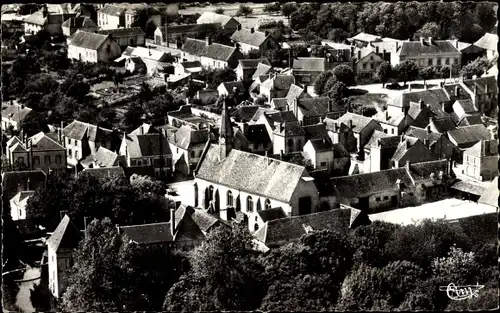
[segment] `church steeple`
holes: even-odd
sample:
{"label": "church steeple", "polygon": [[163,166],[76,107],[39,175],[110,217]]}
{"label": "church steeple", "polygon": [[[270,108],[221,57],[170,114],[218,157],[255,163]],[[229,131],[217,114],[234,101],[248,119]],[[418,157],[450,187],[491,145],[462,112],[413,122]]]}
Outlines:
{"label": "church steeple", "polygon": [[223,96],[223,106],[221,116],[221,120],[219,140],[220,152],[220,160],[224,159],[229,154],[233,147],[233,140],[234,136],[230,118],[228,111],[226,98],[227,97]]}

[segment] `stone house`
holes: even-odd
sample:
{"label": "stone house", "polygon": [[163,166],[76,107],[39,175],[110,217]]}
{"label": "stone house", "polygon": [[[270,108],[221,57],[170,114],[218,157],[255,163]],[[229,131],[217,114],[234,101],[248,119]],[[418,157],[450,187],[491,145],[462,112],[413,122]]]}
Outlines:
{"label": "stone house", "polygon": [[464,151],[463,163],[464,167],[464,174],[479,181],[484,181],[491,180],[498,175],[498,142],[495,140],[481,140],[473,146]]}
{"label": "stone house", "polygon": [[481,125],[475,125],[463,127],[460,127],[447,133],[449,139],[455,146],[459,148],[460,152],[459,160],[461,160],[465,150],[473,146],[477,143],[482,140],[490,140],[491,136],[490,132],[484,125],[480,124]]}
{"label": "stone house", "polygon": [[237,80],[245,82],[249,82],[253,80],[253,76],[256,72],[259,65],[260,64],[266,65],[267,67],[271,68],[270,61],[266,58],[262,58],[260,59],[242,59],[238,60],[238,65],[235,70],[237,76]]}
{"label": "stone house", "polygon": [[32,109],[25,106],[21,104],[12,103],[10,104],[2,104],[2,123],[1,127],[4,132],[8,130],[12,126],[14,130],[20,130],[20,126],[23,121],[27,118],[35,117],[39,117],[40,115]]}
{"label": "stone house", "polygon": [[91,18],[84,16],[80,16],[78,17],[72,17],[66,20],[62,25],[62,32],[64,36],[69,37],[73,35],[76,31],[80,30],[88,32],[96,32],[99,28],[95,22]]}
{"label": "stone house", "polygon": [[121,52],[119,45],[108,35],[98,34],[79,30],[69,38],[68,49],[68,58],[85,62],[97,63],[100,62],[109,62],[120,56]]}
{"label": "stone house", "polygon": [[234,69],[238,66],[238,60],[243,58],[243,56],[239,50],[235,47],[228,46],[217,43],[212,43],[211,38],[207,37],[206,40],[202,40],[190,38],[187,38],[181,49],[181,58],[183,62],[190,61],[200,61],[203,67],[212,68],[219,68],[219,69],[228,67]]}
{"label": "stone house", "polygon": [[400,142],[400,136],[394,135],[390,135],[379,130],[375,130],[372,135],[370,139],[364,148],[365,157],[364,164],[364,168],[363,172],[366,173],[376,172],[383,170],[390,169],[391,167],[390,161],[394,154]]}
{"label": "stone house", "polygon": [[335,121],[348,125],[350,129],[352,129],[354,136],[356,139],[356,149],[357,153],[365,151],[363,149],[364,145],[368,142],[374,130],[378,130],[383,131],[383,128],[374,120],[370,118],[364,116],[349,112],[348,112],[339,118]]}
{"label": "stone house", "polygon": [[396,53],[391,56],[391,64],[396,65],[408,60],[414,61],[418,66],[422,68],[430,66],[438,67],[447,66],[451,66],[458,69],[461,63],[461,53],[449,40],[435,40],[431,37],[426,39],[422,37],[419,41],[403,41],[401,44],[401,49]]}
{"label": "stone house", "polygon": [[333,119],[336,119],[346,113],[345,109],[336,104],[333,100],[327,97],[304,97],[293,100],[292,105],[287,105],[291,111],[295,114],[297,118],[304,126],[309,125],[316,124],[322,121],[325,117]]}
{"label": "stone house", "polygon": [[373,51],[369,48],[362,48],[358,50],[356,55],[355,53],[355,58],[354,62],[356,77],[362,79],[368,79],[376,77],[376,73],[378,68],[384,61],[383,57]]}
{"label": "stone house", "polygon": [[216,23],[209,24],[192,24],[170,25],[166,24],[163,26],[158,26],[154,33],[155,44],[162,46],[168,46],[168,43],[175,43],[179,44],[183,42],[187,37],[193,38],[197,38],[202,31],[208,29],[213,29],[221,25]]}
{"label": "stone house", "polygon": [[498,87],[496,79],[494,76],[488,76],[469,80],[459,80],[460,85],[464,88],[469,95],[472,102],[480,113],[487,114],[498,105]]}
{"label": "stone house", "polygon": [[412,137],[404,136],[400,136],[400,142],[398,145],[394,154],[390,160],[390,164],[391,168],[399,168],[405,165],[406,162],[417,163],[437,160],[438,158],[428,147],[429,143],[427,140],[425,144],[416,138]]}
{"label": "stone house", "polygon": [[411,137],[416,138],[425,144],[424,145],[428,144],[429,149],[438,157],[442,159],[450,159],[455,158],[458,153],[458,149],[448,138],[445,134],[437,133],[431,131],[430,127],[424,128],[420,128],[411,126],[406,130],[405,135]]}
{"label": "stone house", "polygon": [[260,84],[259,91],[260,96],[267,98],[267,102],[270,103],[273,98],[285,98],[287,95],[291,86],[296,82],[294,76],[290,75],[268,74],[268,78]]}
{"label": "stone house", "polygon": [[232,17],[226,15],[213,13],[214,12],[203,12],[196,22],[198,24],[214,24],[214,23],[218,24],[229,34],[233,34],[241,25],[237,20]]}
{"label": "stone house", "polygon": [[76,12],[72,11],[68,4],[45,4],[41,10],[30,15],[24,19],[24,28],[25,34],[29,34],[33,35],[42,30],[47,31],[51,36],[60,35],[63,33],[62,28],[62,24],[68,19],[76,16]]}
{"label": "stone house", "polygon": [[210,139],[210,135],[208,129],[200,129],[198,130],[186,125],[183,125],[168,138],[170,149],[172,152],[172,160],[175,167],[174,170],[186,175],[191,175],[193,170],[195,169],[205,146]]}
{"label": "stone house", "polygon": [[118,44],[123,51],[126,47],[131,46],[145,46],[145,34],[143,30],[139,27],[132,27],[130,28],[105,29],[97,31],[100,34],[107,35],[111,35],[111,37],[114,41],[118,43]]}
{"label": "stone house", "polygon": [[261,56],[269,56],[270,51],[277,49],[281,49],[279,43],[270,35],[268,31],[263,32],[257,31],[253,28],[247,29],[242,29],[240,24],[237,30],[232,34],[231,39],[233,42],[238,44],[241,52],[247,54],[253,50],[259,51]]}
{"label": "stone house", "polygon": [[498,57],[498,34],[490,33],[485,33],[479,40],[474,43],[474,46],[481,48],[485,50],[486,50],[486,55],[488,59],[490,61]]}
{"label": "stone house", "polygon": [[285,153],[286,154],[301,151],[306,143],[305,138],[305,132],[302,127],[298,122],[287,122],[283,123],[279,123],[273,131],[273,154]]}
{"label": "stone house", "polygon": [[409,114],[405,115],[404,113],[395,114],[397,115],[390,114],[388,110],[383,112],[379,112],[372,117],[382,128],[384,133],[392,135],[398,135],[402,134],[407,127],[413,123],[413,120]]}

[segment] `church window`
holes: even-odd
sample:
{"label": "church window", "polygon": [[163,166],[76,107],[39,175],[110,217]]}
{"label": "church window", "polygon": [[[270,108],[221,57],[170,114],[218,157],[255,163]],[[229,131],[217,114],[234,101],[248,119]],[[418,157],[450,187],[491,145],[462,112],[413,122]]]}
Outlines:
{"label": "church window", "polygon": [[293,147],[293,139],[289,139],[287,143],[288,147],[291,147],[289,148]]}
{"label": "church window", "polygon": [[253,212],[253,200],[251,196],[248,196],[247,199],[247,212]]}
{"label": "church window", "polygon": [[259,226],[256,222],[254,226],[254,231],[258,231],[259,227]]}
{"label": "church window", "polygon": [[231,191],[228,191],[227,194],[227,206],[233,206],[233,196]]}
{"label": "church window", "polygon": [[265,207],[266,211],[267,209],[271,209],[271,203],[269,199],[266,199],[265,202]]}

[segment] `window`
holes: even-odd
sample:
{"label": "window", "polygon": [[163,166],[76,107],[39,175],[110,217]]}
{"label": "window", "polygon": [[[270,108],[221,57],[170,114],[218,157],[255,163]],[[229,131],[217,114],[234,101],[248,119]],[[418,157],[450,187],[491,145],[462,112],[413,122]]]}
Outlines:
{"label": "window", "polygon": [[378,202],[382,199],[380,197],[376,197],[376,201]]}
{"label": "window", "polygon": [[18,162],[22,164],[23,162],[24,164],[24,157],[18,157]]}
{"label": "window", "polygon": [[454,64],[457,65],[458,65],[458,63],[459,59],[457,58],[454,59]]}
{"label": "window", "polygon": [[445,60],[445,64],[448,65],[450,64],[450,62],[449,58],[446,58]]}
{"label": "window", "polygon": [[258,231],[259,227],[259,226],[256,222],[254,225],[254,231]]}
{"label": "window", "polygon": [[69,148],[68,153],[69,157],[72,157],[72,150],[70,149]]}
{"label": "window", "polygon": [[78,151],[75,151],[74,156],[75,154],[75,159],[78,159],[79,157]]}
{"label": "window", "polygon": [[291,147],[289,148],[293,147],[293,139],[289,139],[287,143],[288,147]]}
{"label": "window", "polygon": [[44,163],[47,164],[51,164],[51,157],[49,155],[45,155],[47,156],[44,156]]}
{"label": "window", "polygon": [[366,65],[368,64],[364,63],[363,62],[362,67],[364,71],[366,69]]}
{"label": "window", "polygon": [[373,60],[373,56],[370,56],[370,60],[374,61]]}
{"label": "window", "polygon": [[387,200],[390,198],[388,196],[383,196],[385,197],[382,199]]}
{"label": "window", "polygon": [[33,162],[35,166],[38,165],[40,165],[40,157],[38,156],[34,156],[33,158]]}
{"label": "window", "polygon": [[395,132],[393,127],[392,132],[393,135]]}
{"label": "window", "polygon": [[326,162],[322,162],[321,161],[320,166],[326,166]]}
{"label": "window", "polygon": [[61,155],[56,155],[55,159],[55,163],[58,165],[62,164],[62,159]]}
{"label": "window", "polygon": [[266,211],[267,209],[271,209],[271,203],[269,199],[266,199],[265,202],[265,207]]}
{"label": "window", "polygon": [[231,191],[228,191],[227,194],[227,206],[233,206],[233,196]]}
{"label": "window", "polygon": [[177,153],[179,153],[179,148],[177,146],[176,151],[177,149]]}
{"label": "window", "polygon": [[467,162],[469,162],[469,156],[467,156]]}
{"label": "window", "polygon": [[384,129],[384,133],[387,133],[387,129]]}
{"label": "window", "polygon": [[428,65],[431,66],[433,65],[433,60],[432,59],[428,59]]}
{"label": "window", "polygon": [[140,160],[138,160],[137,163],[138,166],[142,166],[142,161]]}
{"label": "window", "polygon": [[253,200],[251,196],[248,196],[247,199],[247,212],[253,212]]}
{"label": "window", "polygon": [[193,158],[195,157],[195,151],[193,150],[191,151],[190,152],[190,157]]}
{"label": "window", "polygon": [[441,66],[442,64],[441,60],[439,57],[437,60],[437,66]]}
{"label": "window", "polygon": [[370,63],[370,69],[374,70],[372,69],[374,69],[374,64],[372,63]]}

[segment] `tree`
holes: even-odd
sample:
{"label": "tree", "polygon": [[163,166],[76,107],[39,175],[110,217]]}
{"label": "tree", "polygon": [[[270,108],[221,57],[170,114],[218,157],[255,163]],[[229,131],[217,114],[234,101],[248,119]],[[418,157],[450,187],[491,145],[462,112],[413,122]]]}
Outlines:
{"label": "tree", "polygon": [[201,39],[205,39],[206,37],[210,37],[213,42],[228,45],[232,45],[232,43],[230,37],[227,33],[220,25],[208,24],[203,24],[198,28],[197,37]]}
{"label": "tree", "polygon": [[460,74],[462,76],[466,79],[470,79],[474,76],[480,77],[482,75],[489,69],[491,65],[489,61],[484,57],[480,58],[478,58],[462,67]]}
{"label": "tree", "polygon": [[269,3],[264,6],[263,11],[264,12],[270,14],[270,15],[274,13],[280,12],[281,8],[281,4],[279,2],[275,2],[273,3]]}
{"label": "tree", "polygon": [[122,83],[123,83],[123,75],[121,73],[117,72],[116,72],[115,73],[113,76],[113,81],[117,89],[119,90],[119,84]]}
{"label": "tree", "polygon": [[165,299],[164,310],[170,311],[187,310],[191,311],[224,310],[256,310],[266,289],[261,284],[262,268],[257,258],[258,253],[254,251],[253,238],[245,227],[240,226],[228,227],[222,225],[208,233],[206,240],[189,255],[189,260],[191,268],[187,274],[181,277],[180,281],[171,288]]}
{"label": "tree", "polygon": [[427,41],[429,37],[431,37],[435,39],[438,39],[440,35],[441,31],[441,30],[438,24],[434,22],[430,22],[426,23],[416,32],[413,39],[417,41],[421,39],[419,38],[423,38]]}
{"label": "tree", "polygon": [[41,8],[41,5],[39,4],[23,4],[19,6],[18,13],[20,15],[29,15],[36,12],[37,11]]}
{"label": "tree", "polygon": [[221,7],[217,8],[214,12],[214,13],[219,14],[224,14],[225,10]]}
{"label": "tree", "polygon": [[25,119],[21,121],[20,128],[22,129],[23,133],[29,136],[30,137],[36,134],[41,131],[46,132],[50,131],[45,121],[41,115],[39,114],[30,114],[25,117]]}
{"label": "tree", "polygon": [[344,108],[346,108],[348,103],[347,99],[347,90],[348,90],[347,86],[343,83],[339,81],[333,80],[335,79],[330,79],[327,83],[324,90],[328,90],[326,94],[329,98],[330,98],[338,105]]}
{"label": "tree", "polygon": [[385,88],[385,85],[389,80],[392,76],[392,68],[391,64],[387,62],[384,62],[378,67],[376,75],[382,83],[382,87]]}
{"label": "tree", "polygon": [[424,80],[424,85],[426,81],[426,80],[430,79],[434,77],[435,77],[436,72],[434,67],[430,66],[428,67],[427,67],[420,69],[419,73],[420,77]]}
{"label": "tree", "polygon": [[215,89],[223,82],[236,81],[237,77],[235,71],[229,68],[218,69],[214,69],[208,68],[210,69],[203,69],[200,73],[200,79],[205,81],[209,89]]}
{"label": "tree", "polygon": [[256,49],[252,49],[247,53],[246,58],[249,59],[257,59],[261,57],[261,53],[260,50]]}
{"label": "tree", "polygon": [[324,94],[328,91],[324,89],[327,82],[328,82],[333,75],[333,71],[326,71],[324,72],[323,72],[319,75],[314,83],[314,87],[315,93],[319,96],[325,95]]}
{"label": "tree", "polygon": [[293,3],[286,3],[281,6],[281,13],[285,16],[286,16],[289,21],[290,21],[290,16],[298,9],[296,5]]}
{"label": "tree", "polygon": [[244,5],[240,5],[238,10],[236,14],[238,16],[245,16],[245,18],[246,18],[253,13],[253,9],[249,6]]}
{"label": "tree", "polygon": [[473,252],[464,252],[461,248],[451,247],[448,256],[434,259],[431,266],[433,275],[436,277],[440,277],[456,284],[457,285],[465,285],[474,283],[476,281],[479,270],[479,266],[475,260],[475,256]]}
{"label": "tree", "polygon": [[343,83],[347,86],[351,86],[355,85],[355,75],[353,70],[350,66],[342,64],[343,65],[336,66],[333,70],[333,72],[336,77],[338,81]]}
{"label": "tree", "polygon": [[144,8],[146,9],[141,9],[136,11],[135,15],[133,16],[133,20],[131,26],[132,27],[141,27],[141,28],[144,32],[146,29],[146,25],[148,22],[149,18],[148,9]]}
{"label": "tree", "polygon": [[404,82],[404,86],[406,86],[406,83],[415,79],[418,77],[419,71],[417,64],[413,61],[408,60],[399,64],[395,67],[394,72],[396,73],[399,80]]}

